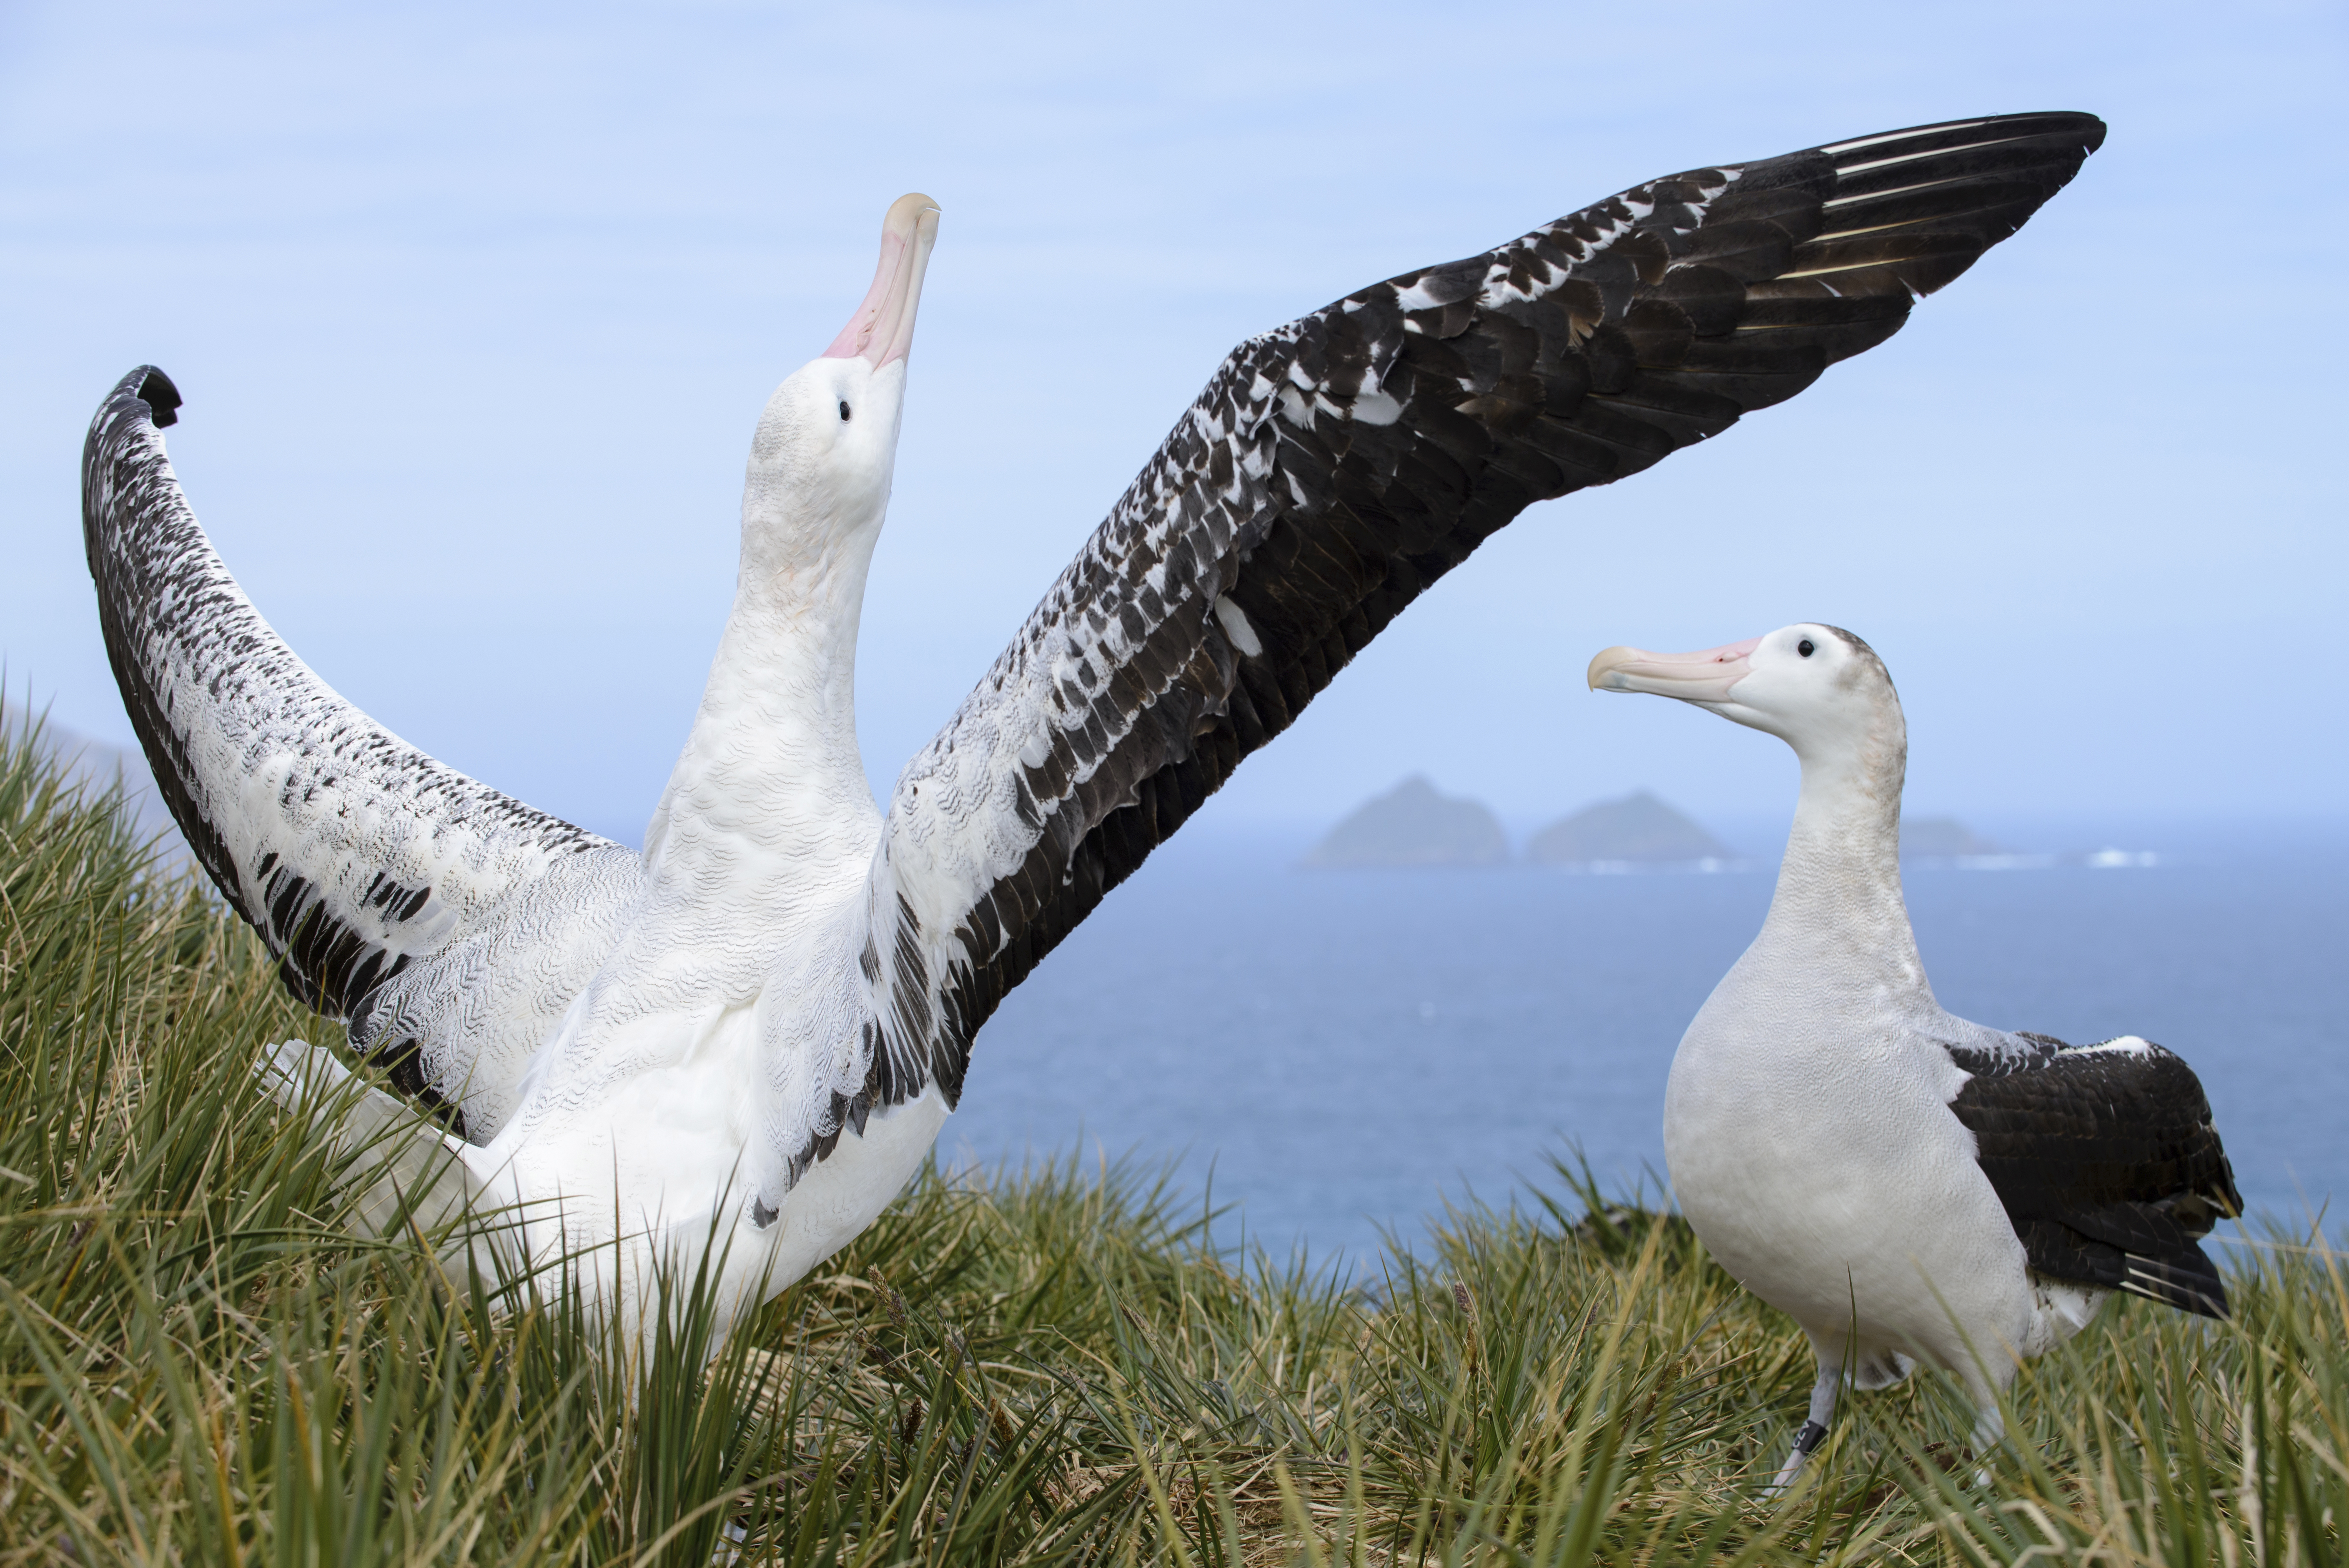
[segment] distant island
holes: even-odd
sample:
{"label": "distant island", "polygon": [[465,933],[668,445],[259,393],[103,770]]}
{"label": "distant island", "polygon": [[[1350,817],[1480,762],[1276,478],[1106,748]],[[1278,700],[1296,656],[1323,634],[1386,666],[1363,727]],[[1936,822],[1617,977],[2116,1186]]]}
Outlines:
{"label": "distant island", "polygon": [[[1298,863],[1309,869],[1494,867],[1517,861],[1496,814],[1480,801],[1444,795],[1423,775],[1413,775],[1388,792],[1365,802],[1338,824]],[[1640,789],[1622,798],[1594,803],[1543,827],[1525,844],[1522,860],[1532,864],[1568,869],[1744,869],[1755,862],[1648,789]],[[1923,816],[1902,820],[1899,852],[1903,861],[1952,862],[1963,869],[1999,869],[2054,864],[2060,860],[2098,866],[2154,864],[2151,852],[2106,851],[2087,857],[2021,854],[1977,832],[1953,816]]]}
{"label": "distant island", "polygon": [[1903,859],[1951,859],[2001,856],[2010,852],[2002,846],[1977,834],[1953,816],[1904,819],[1901,824],[1899,853]]}
{"label": "distant island", "polygon": [[[1367,801],[1339,823],[1299,863],[1312,869],[1497,866],[1514,860],[1506,833],[1495,815],[1479,801],[1445,796],[1424,776],[1413,775],[1387,793]],[[1736,851],[1650,791],[1642,790],[1623,799],[1593,805],[1542,829],[1526,846],[1526,859],[1543,865],[1638,864],[1651,866],[1729,862],[1741,859]]]}
{"label": "distant island", "polygon": [[1555,865],[1624,862],[1651,865],[1737,860],[1737,853],[1689,818],[1644,789],[1622,799],[1595,804],[1554,823],[1536,834],[1527,845],[1527,858],[1537,863]]}
{"label": "distant island", "polygon": [[1443,796],[1427,778],[1414,774],[1388,793],[1369,800],[1340,822],[1299,863],[1310,869],[1358,869],[1381,867],[1481,867],[1506,864],[1510,858],[1507,836],[1492,811],[1479,802]]}

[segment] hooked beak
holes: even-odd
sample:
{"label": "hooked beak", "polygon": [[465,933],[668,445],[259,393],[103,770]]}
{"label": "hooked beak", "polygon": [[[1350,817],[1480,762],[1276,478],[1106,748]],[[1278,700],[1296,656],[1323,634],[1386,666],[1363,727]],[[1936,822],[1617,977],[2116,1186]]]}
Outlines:
{"label": "hooked beak", "polygon": [[885,219],[879,262],[869,294],[823,357],[833,358],[864,357],[876,370],[909,355],[924,273],[936,237],[939,215],[937,204],[924,194],[909,193],[895,201]]}
{"label": "hooked beak", "polygon": [[1594,690],[1643,693],[1664,696],[1701,704],[1727,701],[1731,689],[1751,671],[1750,656],[1763,640],[1758,636],[1700,653],[1658,654],[1627,646],[1609,647],[1595,656],[1588,666],[1588,684]]}

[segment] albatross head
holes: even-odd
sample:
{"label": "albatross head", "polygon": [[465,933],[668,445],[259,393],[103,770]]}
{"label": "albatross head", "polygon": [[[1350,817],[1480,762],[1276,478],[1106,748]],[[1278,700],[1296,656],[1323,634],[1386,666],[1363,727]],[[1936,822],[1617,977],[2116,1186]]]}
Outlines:
{"label": "albatross head", "polygon": [[1822,624],[1796,624],[1753,639],[1692,654],[1658,654],[1627,646],[1610,647],[1592,658],[1587,676],[1594,690],[1643,693],[1676,697],[1785,740],[1806,761],[1841,756],[1876,762],[1886,750],[1905,756],[1905,727],[1889,674],[1869,645],[1848,631]]}
{"label": "albatross head", "polygon": [[892,205],[885,220],[877,273],[864,302],[825,353],[795,371],[771,395],[758,424],[748,469],[742,511],[745,572],[798,577],[836,566],[841,546],[863,547],[851,560],[867,560],[888,501],[911,342],[926,265],[935,241],[940,211],[927,196],[908,193]]}

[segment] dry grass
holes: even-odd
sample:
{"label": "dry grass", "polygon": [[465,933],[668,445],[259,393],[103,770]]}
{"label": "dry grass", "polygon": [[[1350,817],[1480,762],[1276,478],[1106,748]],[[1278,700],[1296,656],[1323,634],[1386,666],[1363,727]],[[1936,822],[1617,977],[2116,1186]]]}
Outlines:
{"label": "dry grass", "polygon": [[1728,1282],[1674,1219],[1609,1205],[1561,1171],[1558,1199],[1531,1212],[1456,1213],[1418,1257],[1391,1255],[1373,1292],[1208,1245],[1205,1222],[1135,1171],[1061,1166],[957,1181],[930,1171],[850,1251],[774,1302],[706,1368],[692,1281],[678,1282],[677,1329],[630,1361],[561,1287],[504,1296],[446,1274],[426,1245],[354,1241],[334,1162],[251,1087],[264,1042],[334,1032],[285,1000],[255,943],[190,881],[152,872],[107,803],[72,795],[12,736],[0,773],[0,1563],[2306,1563],[2339,1562],[2349,1486],[2349,1279],[2333,1255],[2271,1237],[2232,1278],[2239,1315],[2219,1326],[2125,1303],[2017,1384],[2005,1451],[1963,1456],[1968,1414],[1938,1379],[1855,1399],[1803,1488],[1776,1504],[1758,1493],[1804,1408],[1810,1362],[1800,1336]]}

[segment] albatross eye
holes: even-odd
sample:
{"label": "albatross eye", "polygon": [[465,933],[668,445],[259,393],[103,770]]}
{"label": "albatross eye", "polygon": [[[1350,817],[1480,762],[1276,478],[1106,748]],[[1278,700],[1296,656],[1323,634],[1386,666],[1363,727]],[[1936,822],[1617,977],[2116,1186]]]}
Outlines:
{"label": "albatross eye", "polygon": [[[1814,643],[1806,638],[1798,642],[1797,650],[1799,655],[1806,658],[1812,656],[1816,650]],[[843,418],[845,416],[845,405],[843,405]]]}
{"label": "albatross eye", "polygon": [[851,418],[851,410],[850,406],[844,399],[838,403],[839,416],[842,421],[846,422]]}

